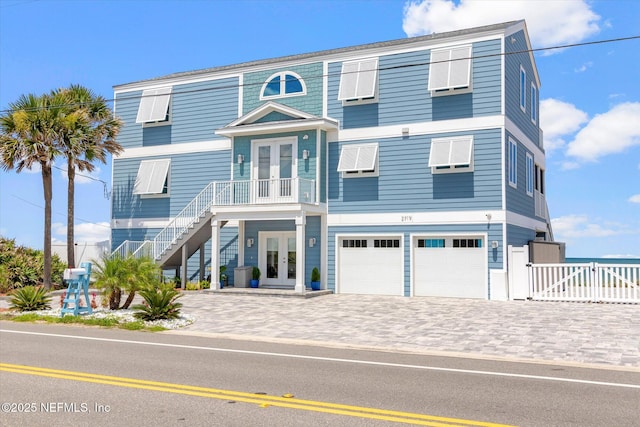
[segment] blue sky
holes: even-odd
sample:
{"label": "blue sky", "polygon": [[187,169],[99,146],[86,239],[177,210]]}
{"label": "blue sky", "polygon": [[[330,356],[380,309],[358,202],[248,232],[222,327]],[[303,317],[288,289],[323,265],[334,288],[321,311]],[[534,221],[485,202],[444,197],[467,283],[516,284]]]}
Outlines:
{"label": "blue sky", "polygon": [[[0,110],[4,110],[23,93],[42,93],[74,83],[85,85],[109,100],[113,97],[112,86],[173,73],[241,62],[448,31],[516,19],[525,19],[535,48],[640,35],[640,1],[497,1],[402,0],[340,1],[110,1],[0,0]],[[598,44],[535,54],[542,82],[540,115],[547,153],[547,198],[557,240],[566,242],[569,257],[640,256],[640,85],[637,78],[640,67],[640,39]],[[18,174],[1,171],[0,176],[0,234],[32,247],[42,248],[43,210],[42,182],[39,172]],[[110,204],[104,196],[103,180],[110,187],[111,163],[100,166],[90,179],[79,179],[76,188],[76,241],[85,242],[108,239]],[[64,242],[66,230],[66,179],[63,171],[54,169],[53,239]]]}

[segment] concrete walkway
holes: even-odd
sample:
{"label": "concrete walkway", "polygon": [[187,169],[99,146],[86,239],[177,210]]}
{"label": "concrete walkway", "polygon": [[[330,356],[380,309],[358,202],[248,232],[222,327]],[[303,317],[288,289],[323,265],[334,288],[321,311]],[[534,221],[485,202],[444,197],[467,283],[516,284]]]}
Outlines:
{"label": "concrete walkway", "polygon": [[640,305],[632,305],[515,301],[505,302],[463,299],[344,295],[327,295],[309,299],[187,292],[181,300],[184,312],[196,318],[192,325],[172,333],[204,334],[213,336],[294,343],[307,343],[387,350],[531,361],[545,361],[625,367],[640,370]]}

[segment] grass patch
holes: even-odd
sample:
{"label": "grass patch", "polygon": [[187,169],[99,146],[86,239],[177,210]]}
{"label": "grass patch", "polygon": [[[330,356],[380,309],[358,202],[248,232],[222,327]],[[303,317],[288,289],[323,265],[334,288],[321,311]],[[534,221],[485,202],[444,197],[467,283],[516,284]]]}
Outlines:
{"label": "grass patch", "polygon": [[5,312],[0,314],[0,320],[8,320],[18,322],[42,322],[56,324],[77,324],[109,328],[118,328],[128,330],[146,331],[153,332],[159,332],[167,329],[157,325],[151,325],[147,326],[142,320],[128,321],[121,321],[114,317],[96,318],[77,316],[63,316],[65,317],[43,315],[32,313],[13,314]]}

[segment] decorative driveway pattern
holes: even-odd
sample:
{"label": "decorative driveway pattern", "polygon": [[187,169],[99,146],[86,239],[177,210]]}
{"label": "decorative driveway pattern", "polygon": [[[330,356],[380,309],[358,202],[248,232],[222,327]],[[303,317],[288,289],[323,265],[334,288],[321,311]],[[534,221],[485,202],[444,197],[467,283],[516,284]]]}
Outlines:
{"label": "decorative driveway pattern", "polygon": [[196,318],[195,323],[181,330],[185,333],[204,333],[222,336],[274,341],[309,342],[335,346],[347,346],[437,354],[456,354],[464,356],[610,365],[640,368],[640,306],[634,305],[516,301],[509,302],[445,298],[413,298],[386,296],[348,295],[327,295],[309,299],[197,293],[188,292],[181,300],[184,312]]}

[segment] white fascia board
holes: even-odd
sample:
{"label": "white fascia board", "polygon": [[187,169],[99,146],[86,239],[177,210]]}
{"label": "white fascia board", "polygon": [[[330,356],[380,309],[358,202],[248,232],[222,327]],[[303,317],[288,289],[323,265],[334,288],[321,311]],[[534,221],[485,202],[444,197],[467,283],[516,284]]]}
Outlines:
{"label": "white fascia board", "polygon": [[268,102],[228,124],[227,127],[233,127],[245,123],[249,124],[260,118],[265,116],[270,113],[276,111],[286,115],[298,118],[307,119],[315,118],[314,116],[291,107],[272,101],[268,101]]}
{"label": "white fascia board", "polygon": [[[113,86],[114,94],[116,94],[148,89],[153,89],[168,86],[175,86],[202,82],[232,78],[236,78],[240,79],[245,70],[232,73],[225,72],[217,73],[209,73],[195,77],[184,76],[182,77],[175,77],[159,78],[155,80],[132,83],[128,83],[120,85]],[[178,94],[180,91],[178,88]]]}
{"label": "white fascia board", "polygon": [[524,228],[533,229],[543,231],[547,229],[547,224],[545,221],[529,217],[510,211],[506,211],[506,225],[512,225]]}
{"label": "white fascia board", "polygon": [[490,116],[473,118],[412,123],[374,127],[350,129],[343,129],[338,131],[337,141],[348,141],[365,140],[375,138],[380,138],[403,137],[402,129],[409,128],[409,135],[416,135],[433,134],[453,132],[472,132],[475,130],[500,128],[505,125],[505,118],[501,115]]}
{"label": "white fascia board", "polygon": [[[476,211],[453,211],[431,212],[404,212],[364,214],[360,213],[348,214],[329,214],[327,220],[329,226],[353,226],[386,225],[446,225],[451,224],[455,225],[460,224],[497,224],[505,221],[506,216],[504,210],[480,210]],[[487,213],[491,215],[488,221]]]}
{"label": "white fascia board", "polygon": [[[111,229],[133,229],[137,228],[148,229],[162,229],[168,226],[174,218],[137,218],[135,219],[111,219]],[[238,227],[238,222],[236,221],[230,221],[224,226]]]}
{"label": "white fascia board", "polygon": [[228,137],[239,136],[247,136],[273,132],[278,131],[278,132],[304,130],[312,130],[318,128],[323,130],[338,129],[338,122],[331,119],[318,119],[316,120],[307,120],[300,122],[296,121],[286,122],[288,121],[273,122],[269,122],[252,125],[245,125],[234,128],[225,128],[214,131],[216,134]]}
{"label": "white fascia board", "polygon": [[329,62],[325,61],[324,60],[322,70],[323,68],[322,87],[322,117],[327,117],[328,115],[328,66]]}
{"label": "white fascia board", "polygon": [[174,144],[156,146],[129,148],[124,150],[121,154],[112,156],[114,160],[129,159],[133,158],[150,157],[166,156],[204,152],[231,150],[231,140],[226,138],[217,140],[196,142],[192,143]]}
{"label": "white fascia board", "polygon": [[517,125],[508,118],[506,118],[505,123],[505,127],[508,132],[512,135],[530,152],[534,154],[534,162],[540,165],[546,169],[546,163],[545,154],[543,150],[536,144],[527,137],[520,129]]}
{"label": "white fascia board", "polygon": [[317,216],[326,214],[327,210],[326,204],[312,205],[290,204],[280,204],[276,205],[257,205],[235,206],[215,206],[211,209],[216,220],[287,220],[299,218],[302,216],[310,215]]}

